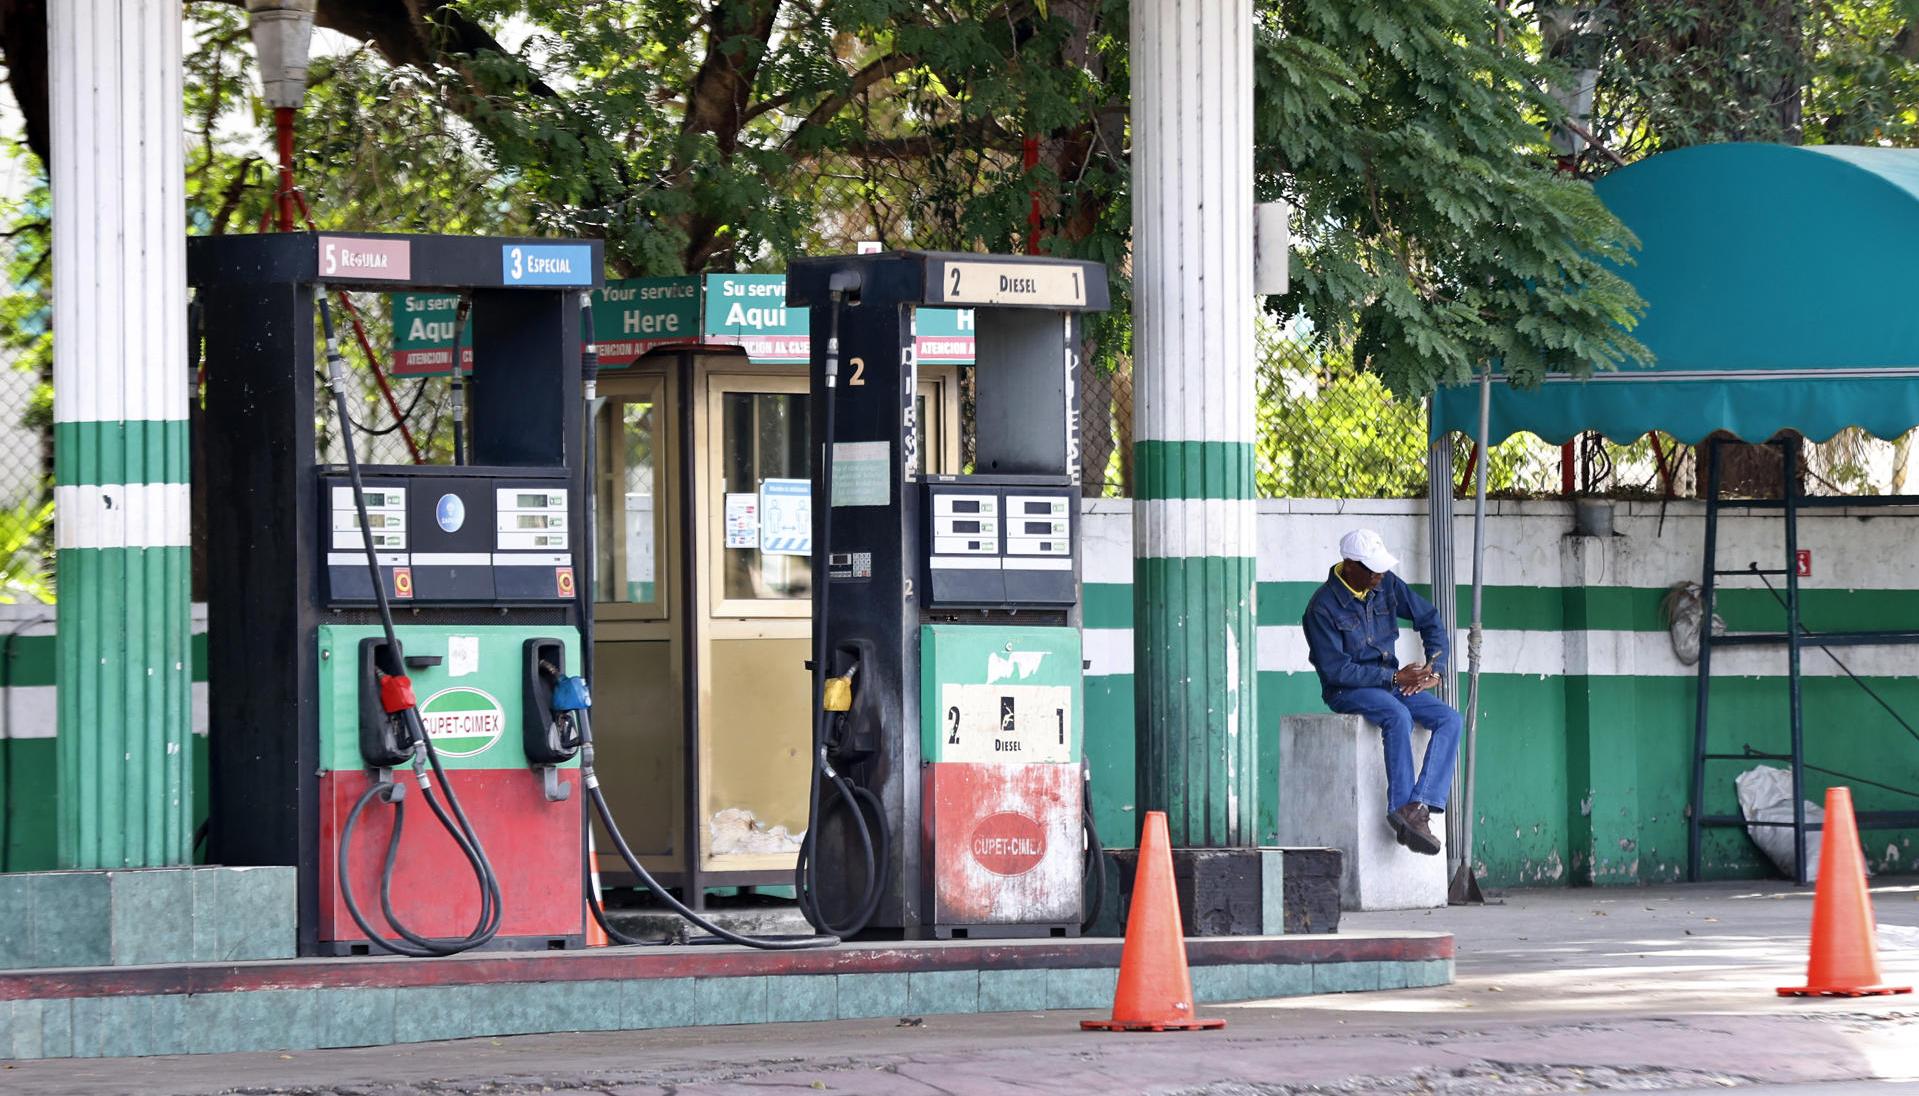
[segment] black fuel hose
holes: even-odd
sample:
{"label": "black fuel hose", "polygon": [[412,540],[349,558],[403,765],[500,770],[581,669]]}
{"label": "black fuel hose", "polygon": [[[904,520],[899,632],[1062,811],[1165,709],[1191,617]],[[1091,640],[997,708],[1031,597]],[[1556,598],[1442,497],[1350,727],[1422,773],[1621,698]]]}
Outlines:
{"label": "black fuel hose", "polygon": [[[784,937],[758,937],[734,932],[707,919],[676,898],[650,874],[631,849],[612,816],[593,765],[593,744],[590,714],[584,709],[574,712],[581,740],[582,783],[611,840],[630,871],[677,915],[699,928],[724,941],[762,950],[799,950],[833,946],[840,942],[836,936]],[[611,939],[623,944],[647,943],[616,930],[593,895],[589,881],[587,885],[588,896],[595,918]]]}
{"label": "black fuel hose", "polygon": [[[453,818],[449,819],[422,782],[424,792],[437,818],[467,855],[481,894],[481,913],[475,932],[458,941],[426,941],[392,922],[394,929],[414,945],[398,944],[371,929],[351,899],[347,857],[352,831],[366,805],[391,783],[376,782],[360,799],[341,831],[338,861],[343,895],[348,897],[349,911],[372,944],[400,955],[452,955],[490,942],[498,932],[503,913],[497,877],[444,769],[436,749],[420,720],[417,708],[409,707],[396,714],[407,722],[416,750],[422,751],[444,790]],[[327,384],[333,396],[366,563],[387,648],[396,654],[401,650],[367,514],[363,481],[354,443],[346,391],[346,371],[325,289],[316,286],[315,296],[321,319],[327,359]],[[400,820],[396,813],[395,832],[391,838],[382,879],[382,906],[389,910],[392,868],[397,851]],[[398,809],[401,803],[390,795],[384,798]]]}
{"label": "black fuel hose", "polygon": [[[836,274],[828,281],[831,304],[823,373],[822,438],[818,438],[821,492],[816,507],[819,529],[812,557],[813,610],[812,771],[810,775],[808,824],[795,865],[795,891],[802,912],[817,931],[843,937],[856,935],[871,921],[884,894],[891,837],[883,805],[869,789],[851,786],[832,764],[828,748],[829,714],[824,707],[825,682],[831,671],[829,660],[830,554],[832,522],[832,474],[839,351],[839,321],[847,290],[857,288],[856,276]],[[820,906],[817,851],[821,822],[828,804],[823,785],[829,781],[849,810],[860,838],[866,875],[865,888],[846,923],[831,923]],[[867,806],[871,806],[873,822],[868,821]]]}
{"label": "black fuel hose", "polygon": [[1105,852],[1097,831],[1090,800],[1083,807],[1083,827],[1085,836],[1087,865],[1084,874],[1091,884],[1091,897],[1087,903],[1081,926],[1082,933],[1089,931],[1098,921],[1102,912],[1106,885]]}
{"label": "black fuel hose", "polygon": [[[591,294],[582,292],[580,300],[582,391],[582,456],[585,486],[582,521],[585,567],[578,591],[582,646],[580,662],[583,679],[591,683],[594,670],[593,592],[598,579],[597,498],[598,458],[594,401],[597,395],[598,350],[592,325]],[[644,868],[626,841],[601,790],[595,766],[590,714],[586,708],[572,712],[579,733],[582,779],[590,803],[629,870],[677,915],[721,940],[763,950],[793,950],[831,946],[840,942],[834,937],[759,937],[733,932],[706,919],[677,899]],[[642,945],[654,943],[623,932],[610,922],[592,884],[594,868],[590,847],[591,817],[583,819],[581,843],[582,883],[588,910],[609,939],[621,945]],[[560,668],[543,661],[540,672],[557,681]]]}

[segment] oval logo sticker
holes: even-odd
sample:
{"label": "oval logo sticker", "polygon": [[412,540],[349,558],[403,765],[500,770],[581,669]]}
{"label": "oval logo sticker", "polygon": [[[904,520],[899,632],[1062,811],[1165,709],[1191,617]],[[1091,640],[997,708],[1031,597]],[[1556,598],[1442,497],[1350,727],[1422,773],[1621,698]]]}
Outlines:
{"label": "oval logo sticker", "polygon": [[478,688],[457,686],[444,689],[428,697],[420,706],[422,722],[437,751],[444,757],[470,757],[483,752],[501,737],[505,728],[505,713],[498,700]]}
{"label": "oval logo sticker", "polygon": [[998,812],[982,820],[972,834],[970,845],[974,859],[988,871],[1001,876],[1017,876],[1032,871],[1043,859],[1046,847],[1046,831],[1037,821],[1016,812]]}
{"label": "oval logo sticker", "polygon": [[441,496],[436,506],[436,521],[445,532],[451,533],[458,531],[464,523],[465,509],[462,499],[455,494],[448,493]]}

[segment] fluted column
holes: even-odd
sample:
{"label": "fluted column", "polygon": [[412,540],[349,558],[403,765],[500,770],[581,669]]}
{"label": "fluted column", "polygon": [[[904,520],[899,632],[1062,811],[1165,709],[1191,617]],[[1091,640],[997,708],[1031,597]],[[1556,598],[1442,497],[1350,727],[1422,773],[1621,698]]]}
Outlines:
{"label": "fluted column", "polygon": [[1252,117],[1254,15],[1251,0],[1133,0],[1131,36],[1133,151],[1135,442],[1135,608],[1138,810],[1166,810],[1174,846],[1226,848],[1256,845],[1258,808],[1255,629],[1254,353]]}
{"label": "fluted column", "polygon": [[194,822],[191,799],[190,662],[182,17],[179,0],[61,0],[48,5],[52,152],[50,168],[54,289],[55,532],[57,553],[58,852],[61,864],[81,869],[189,863]]}

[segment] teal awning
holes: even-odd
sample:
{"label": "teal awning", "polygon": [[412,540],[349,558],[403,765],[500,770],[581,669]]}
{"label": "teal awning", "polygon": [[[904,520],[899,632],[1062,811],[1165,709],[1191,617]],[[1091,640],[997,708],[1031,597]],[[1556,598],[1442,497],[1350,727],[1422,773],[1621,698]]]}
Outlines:
{"label": "teal awning", "polygon": [[[1636,264],[1621,271],[1649,304],[1635,335],[1657,356],[1654,366],[1599,373],[1584,382],[1555,376],[1530,392],[1493,384],[1490,435],[1495,442],[1525,430],[1558,444],[1591,429],[1623,443],[1657,428],[1691,444],[1720,428],[1754,441],[1791,427],[1819,441],[1850,425],[1893,439],[1919,422],[1919,150],[1724,143],[1665,153],[1618,170],[1595,184],[1598,194],[1642,243]],[[1440,390],[1433,399],[1433,432],[1477,433],[1477,392],[1465,386]]]}

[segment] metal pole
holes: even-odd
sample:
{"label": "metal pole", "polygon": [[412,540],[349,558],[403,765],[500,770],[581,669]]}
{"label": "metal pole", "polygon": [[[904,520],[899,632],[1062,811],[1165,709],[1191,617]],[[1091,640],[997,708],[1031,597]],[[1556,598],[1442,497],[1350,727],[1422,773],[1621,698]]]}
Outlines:
{"label": "metal pole", "polygon": [[[1797,439],[1789,437],[1781,441],[1785,529],[1786,608],[1789,679],[1792,796],[1795,850],[1794,873],[1796,882],[1803,887],[1808,881],[1806,854],[1806,824],[1804,806],[1803,716],[1801,682],[1801,632],[1799,616],[1799,588],[1797,558]],[[1709,627],[1709,618],[1702,622],[1702,627]]]}
{"label": "metal pole", "polygon": [[[1432,441],[1428,449],[1430,570],[1432,599],[1452,648],[1457,651],[1458,611],[1453,524],[1455,506],[1453,498],[1453,447],[1451,435]],[[1463,812],[1451,811],[1446,816],[1449,879],[1456,872],[1460,863],[1458,851],[1463,841]],[[1447,659],[1439,695],[1448,704],[1458,705],[1459,668],[1457,657]],[[1463,801],[1464,771],[1455,767],[1450,800]]]}
{"label": "metal pole", "polygon": [[1695,738],[1693,781],[1688,824],[1689,833],[1687,879],[1695,883],[1700,877],[1705,785],[1705,758],[1708,748],[1708,724],[1711,675],[1712,630],[1716,572],[1716,543],[1720,473],[1720,447],[1717,439],[1709,438],[1705,442],[1707,457],[1707,476],[1700,628],[1699,639],[1698,682],[1696,693]]}
{"label": "metal pole", "polygon": [[1478,439],[1480,458],[1476,465],[1473,536],[1471,615],[1468,642],[1469,675],[1465,713],[1464,755],[1464,794],[1453,810],[1462,816],[1459,867],[1451,888],[1452,902],[1479,901],[1478,890],[1473,867],[1474,817],[1476,806],[1476,748],[1479,682],[1481,660],[1485,527],[1487,496],[1487,470],[1490,463],[1490,411],[1491,369],[1490,364],[1480,377]]}

